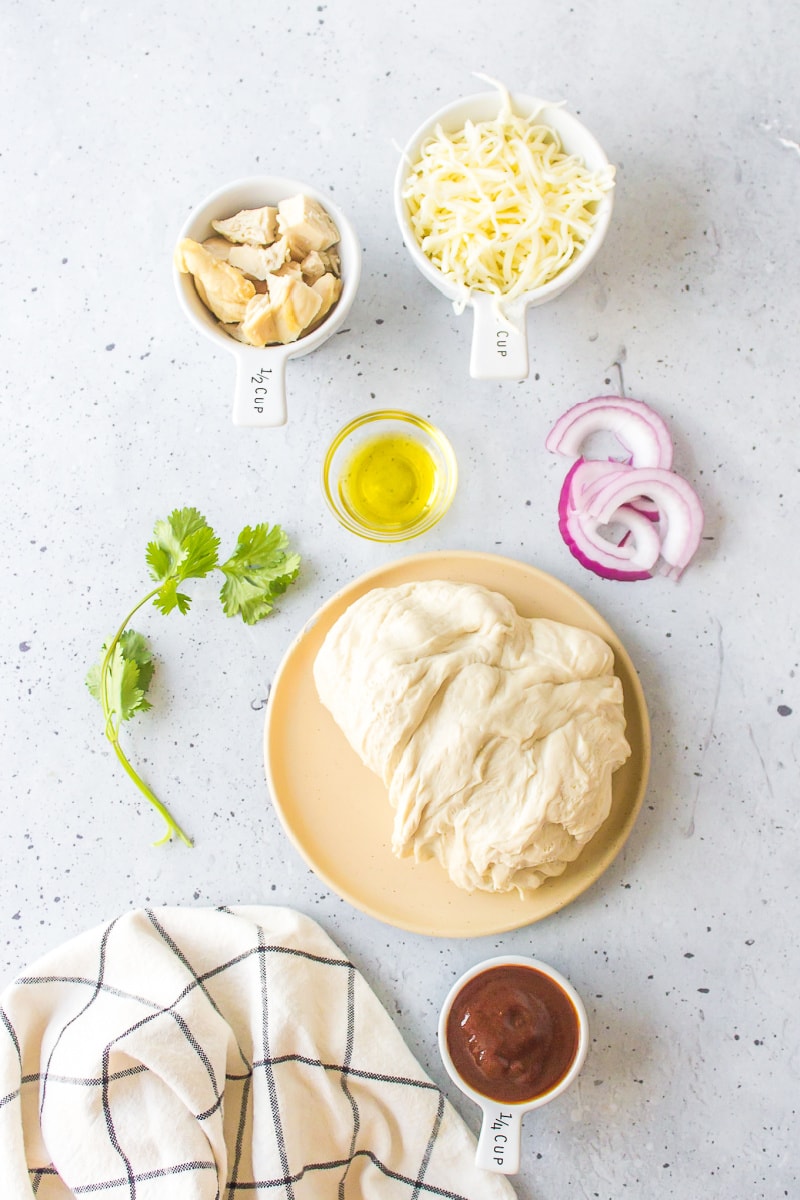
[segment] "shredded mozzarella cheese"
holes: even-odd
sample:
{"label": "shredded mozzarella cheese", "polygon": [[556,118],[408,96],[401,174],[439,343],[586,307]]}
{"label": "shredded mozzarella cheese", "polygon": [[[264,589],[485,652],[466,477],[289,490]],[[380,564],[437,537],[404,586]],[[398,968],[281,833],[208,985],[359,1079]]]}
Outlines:
{"label": "shredded mozzarella cheese", "polygon": [[555,278],[577,255],[591,236],[600,199],[614,184],[614,166],[591,172],[575,155],[565,154],[556,131],[536,121],[538,111],[525,118],[513,113],[508,92],[501,88],[501,107],[496,121],[467,122],[461,130],[447,135],[439,124],[421,148],[419,160],[412,165],[403,193],[408,209],[411,227],[424,254],[460,292],[459,308],[464,306],[472,290],[491,293],[508,303]]}

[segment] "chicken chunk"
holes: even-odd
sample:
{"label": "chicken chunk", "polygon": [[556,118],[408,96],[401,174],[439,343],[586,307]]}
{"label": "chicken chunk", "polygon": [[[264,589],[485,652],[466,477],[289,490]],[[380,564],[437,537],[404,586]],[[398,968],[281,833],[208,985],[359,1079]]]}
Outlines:
{"label": "chicken chunk", "polygon": [[213,229],[232,242],[242,244],[247,243],[262,246],[270,245],[277,237],[277,219],[278,211],[274,207],[266,206],[261,208],[249,210],[242,210],[231,217],[223,220],[215,220],[211,222]]}
{"label": "chicken chunk", "polygon": [[276,321],[275,308],[268,294],[255,296],[248,305],[245,316],[236,334],[232,334],[238,340],[257,347],[278,343],[280,339]]}
{"label": "chicken chunk", "polygon": [[288,239],[292,257],[300,262],[313,250],[319,251],[327,249],[340,239],[338,230],[328,214],[319,203],[305,195],[300,194],[279,202],[278,207],[278,226],[280,233]]}
{"label": "chicken chunk", "polygon": [[249,302],[245,316],[241,324],[239,339],[257,346],[279,343],[284,344],[295,341],[312,322],[322,306],[323,300],[316,292],[291,275],[272,275],[268,279],[269,295],[257,296]]}
{"label": "chicken chunk", "polygon": [[242,331],[242,325],[235,323],[223,323],[219,326],[224,332],[234,339],[245,344],[250,344]]}
{"label": "chicken chunk", "polygon": [[277,276],[273,274],[268,280],[269,293],[275,312],[280,342],[286,343],[296,340],[318,314],[322,304],[322,299],[314,290],[292,275]]}
{"label": "chicken chunk", "polygon": [[203,241],[202,246],[216,258],[223,261],[228,261],[228,256],[232,246],[228,240],[220,236],[213,236]]}
{"label": "chicken chunk", "polygon": [[207,309],[211,308],[206,291],[200,278],[194,275],[193,280],[195,289],[200,299]]}
{"label": "chicken chunk", "polygon": [[341,264],[340,255],[338,250],[335,246],[320,252],[320,257],[326,270],[331,272],[336,276],[341,276]]}
{"label": "chicken chunk", "polygon": [[213,253],[191,239],[183,239],[176,249],[175,262],[179,272],[192,274],[198,294],[209,309],[223,322],[228,323],[242,321],[248,302],[255,293],[254,284],[228,263],[216,259]]}
{"label": "chicken chunk", "polygon": [[312,290],[321,297],[321,306],[310,328],[316,328],[322,321],[340,297],[342,289],[342,281],[330,273],[326,272],[311,285]]}
{"label": "chicken chunk", "polygon": [[300,263],[289,258],[278,270],[272,273],[279,276],[290,276],[305,282]]}
{"label": "chicken chunk", "polygon": [[280,269],[289,257],[289,244],[284,236],[265,247],[247,244],[228,246],[227,261],[247,275],[257,280],[266,280],[268,275]]}
{"label": "chicken chunk", "polygon": [[304,282],[310,286],[325,273],[326,268],[319,251],[311,251],[299,264]]}

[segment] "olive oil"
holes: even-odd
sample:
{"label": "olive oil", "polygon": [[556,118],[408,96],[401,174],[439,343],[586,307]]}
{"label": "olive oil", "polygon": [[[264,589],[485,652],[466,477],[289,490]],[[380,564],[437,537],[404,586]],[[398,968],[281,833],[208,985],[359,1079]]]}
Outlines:
{"label": "olive oil", "polygon": [[430,451],[417,440],[402,434],[382,434],[364,441],[352,454],[345,466],[339,482],[340,499],[351,516],[373,528],[388,531],[414,526],[423,518],[436,499],[438,484],[437,464]]}

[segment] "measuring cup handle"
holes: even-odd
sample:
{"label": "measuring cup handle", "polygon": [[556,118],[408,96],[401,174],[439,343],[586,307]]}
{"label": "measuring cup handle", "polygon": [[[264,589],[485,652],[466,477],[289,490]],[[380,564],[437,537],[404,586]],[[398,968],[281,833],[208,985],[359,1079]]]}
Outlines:
{"label": "measuring cup handle", "polygon": [[483,1117],[476,1155],[476,1165],[485,1170],[508,1175],[515,1174],[519,1171],[522,1119],[522,1112],[513,1105],[504,1106],[491,1103],[482,1106]]}
{"label": "measuring cup handle", "polygon": [[261,353],[255,348],[242,347],[236,354],[236,376],[232,417],[234,425],[252,427],[277,427],[287,423],[287,413],[285,382],[286,354],[272,349],[267,353]]}
{"label": "measuring cup handle", "polygon": [[526,312],[524,308],[507,317],[498,316],[493,298],[487,294],[473,294],[471,305],[473,312],[473,327],[470,364],[470,376],[476,379],[518,381],[527,378],[529,371],[526,319]]}

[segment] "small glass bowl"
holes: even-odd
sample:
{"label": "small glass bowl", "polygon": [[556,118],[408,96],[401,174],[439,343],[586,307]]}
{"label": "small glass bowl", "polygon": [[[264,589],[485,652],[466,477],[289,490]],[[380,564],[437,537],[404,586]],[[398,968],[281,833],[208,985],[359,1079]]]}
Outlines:
{"label": "small glass bowl", "polygon": [[337,433],[327,451],[322,468],[322,490],[331,511],[345,528],[361,537],[380,542],[395,542],[411,539],[431,529],[449,509],[457,488],[457,461],[449,441],[441,431],[423,418],[402,410],[380,410],[365,413],[351,421]]}

